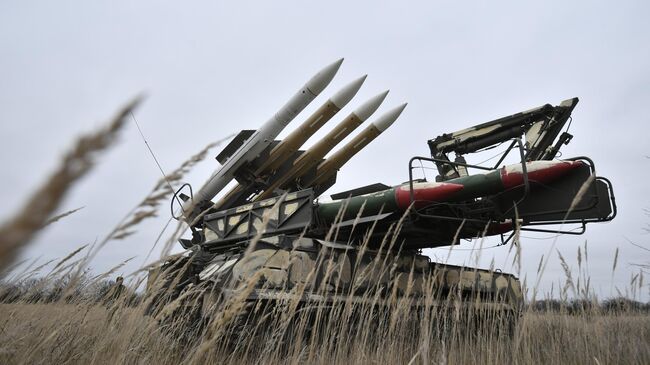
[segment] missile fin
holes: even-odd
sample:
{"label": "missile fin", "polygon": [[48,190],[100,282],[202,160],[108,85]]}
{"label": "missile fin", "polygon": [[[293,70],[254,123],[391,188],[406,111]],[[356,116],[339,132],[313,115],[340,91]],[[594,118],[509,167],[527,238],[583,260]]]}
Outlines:
{"label": "missile fin", "polygon": [[380,183],[375,183],[373,184],[354,189],[342,192],[337,193],[330,196],[332,200],[338,200],[356,196],[361,195],[377,192],[392,188],[390,186]]}
{"label": "missile fin", "polygon": [[238,133],[225,148],[216,156],[217,161],[223,165],[245,142],[247,140],[257,131],[255,130],[243,130]]}

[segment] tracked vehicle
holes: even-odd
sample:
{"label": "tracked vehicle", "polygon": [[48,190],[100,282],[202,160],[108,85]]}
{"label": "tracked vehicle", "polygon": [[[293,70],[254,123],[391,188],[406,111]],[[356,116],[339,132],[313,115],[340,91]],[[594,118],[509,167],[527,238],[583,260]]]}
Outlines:
{"label": "tracked vehicle", "polygon": [[[211,310],[209,303],[243,295],[245,301],[270,303],[290,300],[301,304],[373,301],[373,306],[390,298],[407,298],[412,306],[444,306],[505,313],[515,319],[524,298],[518,278],[497,269],[487,270],[436,263],[421,252],[425,248],[459,245],[460,240],[497,236],[501,245],[514,241],[520,231],[582,234],[589,223],[610,221],[617,213],[611,182],[595,175],[595,163],[586,157],[558,159],[560,148],[572,140],[566,126],[579,99],[567,99],[555,107],[549,104],[428,140],[430,156],[416,156],[405,162],[409,175],[395,177],[395,181],[407,181],[394,186],[376,183],[332,195],[326,200],[321,195],[335,184],[338,170],[359,151],[394,123],[407,104],[403,104],[381,115],[342,148],[327,154],[357,127],[369,119],[386,98],[386,91],[363,103],[309,149],[299,150],[306,140],[350,102],[365,80],[365,76],[353,81],[329,99],[281,142],[274,138],[328,85],[341,65],[342,59],[321,70],[259,130],[244,130],[216,158],[222,165],[196,194],[187,184],[175,194],[171,209],[191,227],[192,237],[179,240],[187,252],[157,269],[151,276],[161,278],[168,292],[167,302],[197,287],[204,288],[187,303],[205,314]],[[492,166],[467,163],[468,156],[499,146],[506,147]],[[426,164],[438,171],[435,179],[416,178],[414,174]],[[515,156],[517,163],[501,166],[508,155]],[[223,192],[232,179],[238,184]],[[436,300],[421,300],[425,295]]]}

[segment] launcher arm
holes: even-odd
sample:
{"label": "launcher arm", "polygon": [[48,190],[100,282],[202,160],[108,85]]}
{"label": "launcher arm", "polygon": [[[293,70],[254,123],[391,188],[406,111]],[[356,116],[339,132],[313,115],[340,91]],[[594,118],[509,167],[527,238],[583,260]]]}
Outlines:
{"label": "launcher arm", "polygon": [[[476,152],[482,149],[494,146],[514,138],[525,136],[526,160],[530,161],[539,160],[550,160],[554,158],[562,145],[568,143],[573,136],[565,132],[560,135],[561,132],[578,102],[578,97],[562,101],[559,106],[545,105],[526,111],[501,118],[452,133],[442,135],[428,141],[432,157],[442,160],[449,161],[448,153],[454,152],[457,162],[464,162],[462,155]],[[441,181],[448,180],[459,176],[459,171],[450,164],[442,163],[437,163]]]}

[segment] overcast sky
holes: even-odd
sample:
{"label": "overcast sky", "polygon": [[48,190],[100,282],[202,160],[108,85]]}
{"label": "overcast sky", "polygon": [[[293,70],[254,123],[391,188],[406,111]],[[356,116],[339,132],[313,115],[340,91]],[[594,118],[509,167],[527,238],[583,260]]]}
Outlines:
{"label": "overcast sky", "polygon": [[[461,5],[457,2],[252,2],[66,1],[5,1],[0,4],[0,159],[2,179],[0,219],[8,217],[48,175],[76,136],[99,126],[123,103],[144,90],[149,97],[135,115],[159,161],[168,172],[210,142],[241,130],[258,128],[317,70],[339,57],[346,59],[330,87],[281,135],[285,135],[339,87],[367,72],[368,80],[346,111],[387,87],[392,90],[378,113],[405,101],[410,102],[399,121],[343,168],[331,193],[376,182],[397,184],[408,179],[407,162],[412,155],[428,155],[427,139],[547,103],[557,104],[573,96],[580,97],[571,128],[575,140],[563,148],[563,156],[589,155],[596,163],[598,173],[613,180],[620,215],[611,223],[589,226],[586,235],[576,237],[527,234],[522,243],[522,276],[533,282],[541,255],[553,255],[541,283],[544,291],[564,280],[556,248],[577,271],[577,248],[588,242],[590,281],[601,297],[625,290],[637,268],[631,264],[650,262],[650,252],[627,243],[627,239],[650,249],[650,237],[642,231],[650,221],[644,210],[650,207],[648,127],[650,94],[650,4],[646,1],[588,2],[546,1],[531,6],[520,1],[495,1]],[[86,208],[46,229],[24,255],[43,259],[62,257],[77,247],[104,237],[127,211],[145,196],[161,175],[132,123],[125,131],[118,146],[102,157],[95,171],[76,186],[60,209]],[[108,245],[93,263],[93,270],[102,271],[129,257],[138,255],[125,274],[139,266],[169,216],[166,205],[157,219],[141,226],[137,235]],[[478,265],[487,267],[492,259],[505,271],[512,271],[507,247],[483,249]],[[216,150],[185,179],[197,188],[217,166]],[[452,263],[471,263],[472,243],[463,243],[452,255]],[[617,271],[612,275],[613,256],[617,246],[621,252]],[[447,258],[447,249],[426,251],[433,256]],[[327,125],[308,144],[328,131]],[[646,285],[643,300],[649,299]]]}

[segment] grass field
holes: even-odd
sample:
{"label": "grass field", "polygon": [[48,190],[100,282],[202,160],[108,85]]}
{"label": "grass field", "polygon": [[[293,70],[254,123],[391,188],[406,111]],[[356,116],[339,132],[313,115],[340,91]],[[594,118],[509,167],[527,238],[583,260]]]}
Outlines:
{"label": "grass field", "polygon": [[[467,364],[646,364],[650,363],[650,315],[628,313],[613,315],[593,314],[575,315],[552,313],[526,313],[521,319],[520,328],[514,337],[500,336],[473,337],[460,335],[424,338],[419,336],[394,337],[388,341],[368,340],[365,336],[382,336],[370,326],[363,328],[363,333],[354,340],[338,344],[335,351],[321,344],[306,344],[298,350],[282,350],[279,344],[258,343],[251,353],[210,351],[206,346],[220,347],[218,342],[212,344],[200,341],[187,344],[162,333],[156,321],[139,313],[139,308],[118,308],[114,313],[100,306],[60,304],[0,304],[0,316],[3,320],[0,338],[0,364],[36,363],[40,364],[91,363],[103,364],[116,363],[147,363],[176,364],[180,362],[229,361],[235,363],[377,363],[404,364],[408,363]],[[423,329],[416,325],[402,333],[422,333]]]}

